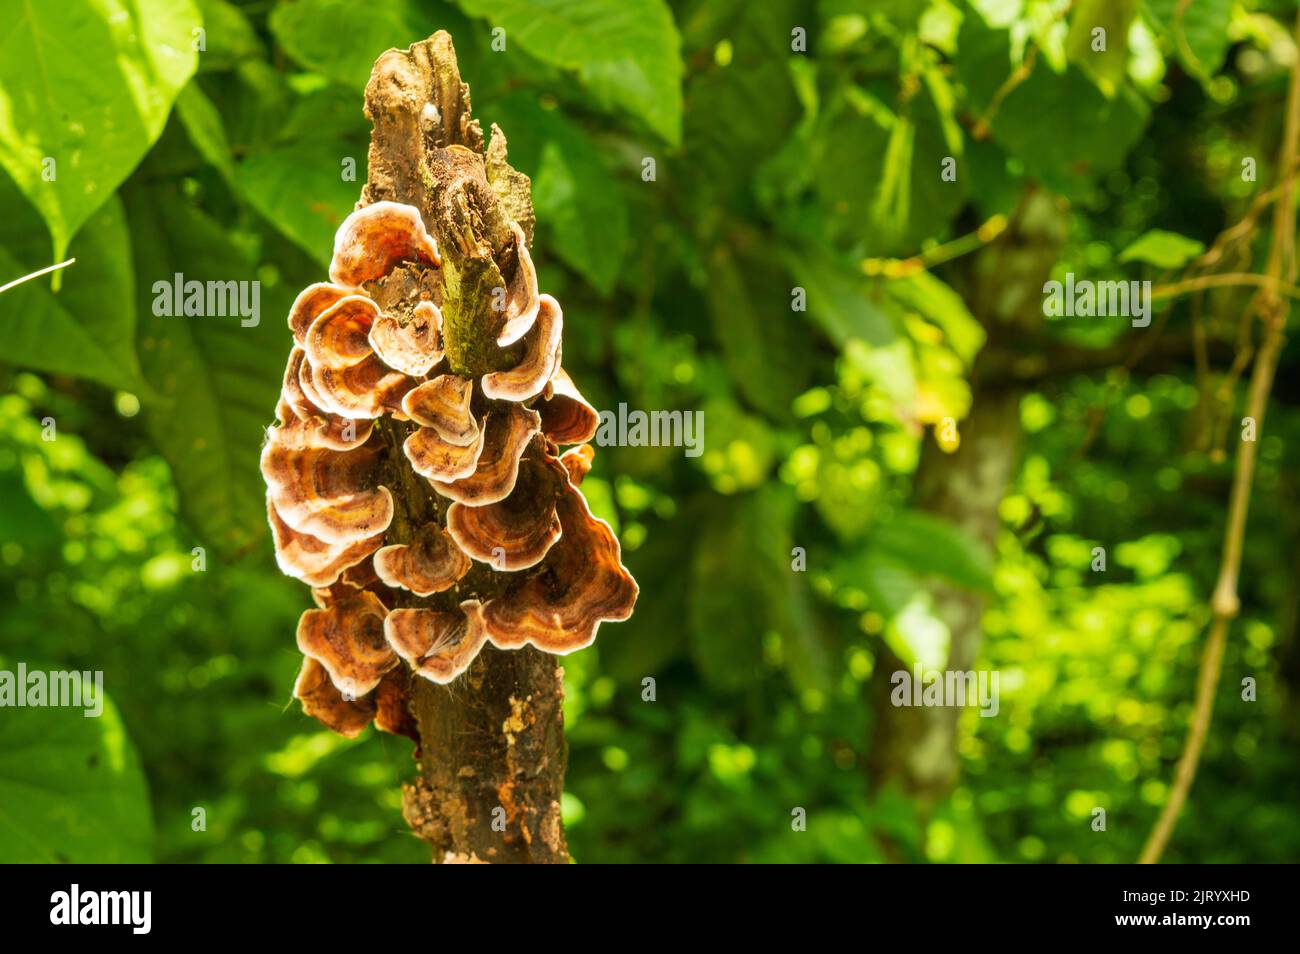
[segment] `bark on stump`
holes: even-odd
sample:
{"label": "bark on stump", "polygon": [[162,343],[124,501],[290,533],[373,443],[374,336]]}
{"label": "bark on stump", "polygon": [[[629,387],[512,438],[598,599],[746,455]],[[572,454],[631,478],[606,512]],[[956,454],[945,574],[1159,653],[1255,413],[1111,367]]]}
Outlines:
{"label": "bark on stump", "polygon": [[[565,863],[569,860],[560,814],[566,755],[562,715],[563,671],[555,657],[530,648],[505,652],[486,645],[465,675],[446,687],[418,677],[411,680],[411,710],[418,726],[420,777],[404,786],[403,813],[416,834],[431,844],[434,861]],[[470,375],[491,371],[498,351],[489,331],[490,289],[502,281],[494,261],[514,245],[507,220],[517,220],[531,243],[533,220],[528,178],[508,167],[504,138],[494,126],[487,149],[478,123],[471,118],[469,88],[462,83],[450,35],[442,31],[404,51],[389,50],[377,59],[365,93],[365,109],[373,124],[367,183],[358,207],[386,199],[416,206],[442,252],[448,277],[443,309],[449,328],[448,354],[455,372]],[[388,483],[395,499],[394,536],[401,541],[436,512],[437,501],[406,467],[396,467]],[[384,420],[385,437],[401,443],[401,423]]]}

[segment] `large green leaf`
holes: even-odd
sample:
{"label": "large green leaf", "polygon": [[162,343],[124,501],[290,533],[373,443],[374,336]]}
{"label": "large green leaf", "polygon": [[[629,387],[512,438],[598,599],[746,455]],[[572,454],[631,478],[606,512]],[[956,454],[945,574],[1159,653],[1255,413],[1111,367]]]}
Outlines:
{"label": "large green leaf", "polygon": [[[0,325],[6,342],[0,360],[31,368],[94,380],[115,387],[134,390],[141,385],[134,347],[135,305],[130,239],[120,202],[115,198],[100,208],[73,241],[71,251],[77,262],[63,270],[62,288],[55,293],[49,276],[34,279],[0,294]],[[7,213],[0,216],[0,285],[48,265],[46,235],[40,218],[5,175],[0,174],[0,205]]]}
{"label": "large green leaf", "polygon": [[678,32],[665,0],[461,0],[460,5],[469,15],[485,18],[505,31],[507,47],[513,42],[541,61],[566,70],[575,70],[597,102],[629,112],[674,146],[681,142],[683,66]]}
{"label": "large green leaf", "polygon": [[[161,133],[173,100],[198,66],[191,31],[200,26],[199,14],[190,0],[69,0],[56,4],[0,0],[0,21],[8,26],[0,45],[0,162],[43,216],[53,240],[53,257],[61,258],[73,236],[118,187]],[[45,159],[54,159],[54,177],[47,182]]]}
{"label": "large green leaf", "polygon": [[620,271],[628,238],[627,214],[619,185],[606,165],[600,151],[585,132],[558,112],[538,108],[534,97],[513,96],[484,111],[485,118],[499,124],[507,138],[511,165],[532,177],[532,200],[541,229],[555,237],[546,248],[580,273],[599,291],[609,295]]}
{"label": "large green leaf", "polygon": [[244,328],[239,317],[166,317],[153,314],[153,283],[171,281],[175,272],[197,281],[251,281],[259,278],[252,264],[233,247],[225,229],[173,193],[132,187],[125,194],[135,247],[139,306],[138,349],[145,376],[160,395],[160,401],[146,403],[146,421],[153,439],[170,466],[179,489],[182,512],[205,543],[229,551],[246,545],[265,531],[264,487],[257,464],[265,426],[271,422],[290,343],[284,317],[289,306],[284,294],[262,295],[260,322]]}
{"label": "large green leaf", "polygon": [[[84,707],[6,707],[0,722],[0,863],[137,863],[150,861],[152,842],[152,819],[146,783],[137,756],[116,708],[107,700],[99,717],[87,717]],[[3,659],[0,666],[17,676],[17,661]],[[27,662],[29,674],[38,667]]]}
{"label": "large green leaf", "polygon": [[271,31],[288,54],[301,64],[339,82],[363,90],[375,59],[388,48],[403,48],[426,37],[440,26],[431,6],[418,0],[385,0],[381,3],[358,3],[353,0],[294,0],[277,4],[268,19]]}

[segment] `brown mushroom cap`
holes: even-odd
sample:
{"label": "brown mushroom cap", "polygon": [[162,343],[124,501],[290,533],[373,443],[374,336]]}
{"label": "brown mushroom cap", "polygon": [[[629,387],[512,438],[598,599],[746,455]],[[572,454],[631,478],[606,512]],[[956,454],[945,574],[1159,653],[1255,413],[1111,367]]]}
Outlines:
{"label": "brown mushroom cap", "polygon": [[542,560],[561,535],[561,526],[556,511],[556,500],[567,485],[567,472],[561,463],[548,455],[537,455],[521,465],[514,490],[503,501],[476,507],[457,502],[450,505],[447,512],[447,531],[463,551],[476,560],[489,564],[498,571],[513,572],[532,567]]}
{"label": "brown mushroom cap", "polygon": [[593,438],[599,426],[599,413],[586,401],[563,368],[557,368],[550,382],[550,396],[534,405],[541,417],[543,433],[558,445],[585,443]]}
{"label": "brown mushroom cap", "polygon": [[387,312],[382,313],[374,322],[369,332],[368,343],[378,357],[388,366],[407,375],[422,377],[445,358],[441,340],[442,314],[431,301],[420,301],[414,307],[411,320],[403,324],[399,318]]}
{"label": "brown mushroom cap", "polygon": [[352,544],[386,530],[393,516],[393,499],[387,488],[373,484],[378,452],[373,446],[342,452],[322,448],[296,449],[273,441],[266,444],[261,455],[261,470],[267,484],[269,497],[282,520],[297,532],[311,535],[328,544]]}
{"label": "brown mushroom cap", "polygon": [[465,576],[472,564],[448,532],[436,524],[427,524],[419,530],[411,544],[407,545],[399,544],[383,547],[375,553],[373,564],[376,575],[387,586],[406,589],[422,597],[448,589]]}
{"label": "brown mushroom cap", "polygon": [[[341,576],[339,582],[359,590],[364,589],[372,589],[383,583],[373,569],[373,560],[365,560],[345,570]],[[376,594],[386,606],[388,603],[383,594],[377,592]]]}
{"label": "brown mushroom cap", "polygon": [[375,727],[382,731],[405,736],[417,744],[416,757],[419,757],[419,737],[418,726],[409,706],[410,693],[409,689],[410,675],[402,666],[388,671],[368,699],[372,699],[376,707],[374,718]]}
{"label": "brown mushroom cap", "polygon": [[383,543],[383,534],[379,533],[354,543],[330,544],[291,528],[278,514],[272,502],[268,499],[268,518],[272,531],[277,563],[284,574],[297,578],[313,587],[324,587],[333,584],[345,570],[362,562]]}
{"label": "brown mushroom cap", "polygon": [[513,489],[517,479],[520,459],[532,438],[540,430],[540,418],[536,412],[514,403],[498,407],[488,413],[483,426],[483,446],[474,473],[452,482],[434,480],[433,485],[440,494],[455,501],[473,506],[481,506],[503,500]]}
{"label": "brown mushroom cap", "polygon": [[403,450],[413,470],[432,481],[451,481],[474,474],[485,445],[485,432],[480,432],[474,441],[466,447],[445,441],[433,427],[420,427],[403,442]]}
{"label": "brown mushroom cap", "polygon": [[305,342],[306,357],[314,367],[341,369],[354,365],[373,352],[369,339],[371,327],[380,313],[376,302],[364,295],[348,295],[320,314],[307,331]]}
{"label": "brown mushroom cap", "polygon": [[516,239],[517,267],[507,292],[505,314],[506,320],[498,336],[497,342],[499,346],[506,347],[516,342],[530,330],[537,317],[539,305],[538,284],[534,267],[523,230],[512,221],[510,225]]}
{"label": "brown mushroom cap", "polygon": [[388,612],[379,599],[369,591],[357,591],[355,595],[332,599],[328,608],[307,610],[300,619],[297,632],[297,647],[306,655],[316,659],[324,666],[336,688],[347,697],[358,699],[376,687],[385,673],[399,664],[384,637],[384,619]]}
{"label": "brown mushroom cap", "polygon": [[297,346],[302,347],[305,343],[307,331],[318,316],[331,307],[342,298],[352,293],[349,289],[329,283],[315,283],[300,292],[291,307],[288,319],[288,324]]}
{"label": "brown mushroom cap", "polygon": [[470,380],[454,374],[442,374],[417,386],[405,395],[402,402],[403,410],[418,424],[432,428],[444,442],[462,446],[473,444],[479,436],[480,428],[470,409],[473,385]]}
{"label": "brown mushroom cap", "polygon": [[313,365],[309,360],[303,363],[302,372],[310,371],[310,388],[300,372],[300,381],[307,396],[322,409],[340,416],[355,419],[372,419],[380,417],[386,410],[399,406],[402,398],[415,382],[407,376],[391,369],[372,353],[350,366],[338,368]]}
{"label": "brown mushroom cap", "polygon": [[535,322],[523,339],[525,350],[520,362],[510,370],[485,374],[480,381],[483,394],[489,398],[512,401],[525,401],[541,393],[558,366],[563,324],[562,311],[557,301],[549,295],[542,294]]}
{"label": "brown mushroom cap", "polygon": [[460,603],[461,612],[448,612],[419,608],[393,610],[384,621],[384,633],[390,647],[420,675],[438,684],[449,683],[468,668],[483,646],[485,639],[481,604],[475,599]]}
{"label": "brown mushroom cap", "polygon": [[[305,362],[305,350],[295,345],[291,350],[281,388],[281,403],[288,404],[296,416],[305,417],[321,413],[319,406],[312,401],[303,390],[300,378],[302,366]],[[281,420],[286,420],[282,415]]]}
{"label": "brown mushroom cap", "polygon": [[419,212],[415,207],[389,201],[380,201],[355,211],[348,216],[337,231],[330,269],[331,280],[336,284],[357,287],[370,280],[381,278],[400,262],[406,260],[424,261],[438,267],[441,262],[436,243],[426,230]]}
{"label": "brown mushroom cap", "polygon": [[373,430],[373,423],[345,418],[325,412],[307,397],[300,382],[300,371],[305,362],[305,351],[295,346],[291,351],[276,412],[281,426],[269,438],[287,446],[303,448],[320,447],[341,450],[354,449],[367,441]]}
{"label": "brown mushroom cap", "polygon": [[288,447],[299,448],[324,448],[340,451],[355,449],[366,442],[373,431],[374,421],[358,421],[320,412],[309,415],[298,414],[287,402],[282,401],[276,411],[282,424],[268,430],[268,438]]}
{"label": "brown mushroom cap", "polygon": [[326,669],[314,658],[306,656],[295,683],[293,693],[302,703],[303,711],[337,733],[351,738],[357,736],[376,716],[376,699],[369,697],[351,700],[345,698],[332,682]]}
{"label": "brown mushroom cap", "polygon": [[[313,368],[310,362],[306,360],[305,352],[301,349],[294,349],[300,354],[295,361],[295,356],[291,353],[290,368],[296,368],[297,378],[297,386],[296,393],[301,394],[303,399],[312,407],[321,411],[326,407],[326,402],[316,387],[313,377]],[[287,378],[287,371],[285,387],[282,392],[288,400],[291,391]]]}
{"label": "brown mushroom cap", "polygon": [[576,487],[580,486],[583,479],[590,470],[594,459],[595,452],[593,447],[589,444],[582,444],[567,451],[560,457],[560,461],[567,471],[569,481]]}
{"label": "brown mushroom cap", "polygon": [[621,561],[620,546],[609,525],[593,516],[579,490],[568,485],[556,505],[564,532],[540,564],[509,584],[502,594],[485,605],[485,620],[489,638],[498,648],[511,649],[530,644],[549,653],[565,654],[591,645],[601,621],[625,620],[631,615],[639,589]]}

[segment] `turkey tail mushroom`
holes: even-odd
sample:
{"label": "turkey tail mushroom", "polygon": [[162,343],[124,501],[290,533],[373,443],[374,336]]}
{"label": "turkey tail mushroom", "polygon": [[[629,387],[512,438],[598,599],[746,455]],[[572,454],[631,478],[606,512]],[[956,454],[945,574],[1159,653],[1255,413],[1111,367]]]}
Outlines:
{"label": "turkey tail mushroom", "polygon": [[[419,207],[378,200],[351,213],[337,231],[327,281],[309,285],[294,301],[287,320],[293,338],[276,412],[261,454],[270,525],[279,569],[309,585],[316,607],[303,612],[295,636],[305,658],[293,691],[306,712],[339,734],[355,736],[369,724],[419,740],[411,705],[415,677],[446,685],[468,670],[489,641],[500,650],[531,646],[556,654],[590,645],[601,622],[627,619],[638,595],[610,526],[592,515],[578,487],[590,469],[599,416],[562,368],[563,313],[556,299],[540,292],[529,244],[533,224],[512,219],[484,176],[482,143],[433,149],[433,190],[422,202],[435,227],[429,231]],[[453,225],[464,198],[483,221],[470,230]],[[474,237],[485,228],[494,236],[489,243]],[[494,161],[504,164],[504,137]],[[578,445],[559,457],[558,445]]]}
{"label": "turkey tail mushroom", "polygon": [[563,654],[584,648],[593,642],[600,622],[626,620],[632,613],[638,593],[638,586],[621,562],[620,544],[607,523],[593,516],[579,490],[568,485],[556,505],[563,533],[538,566],[508,585],[501,596],[489,601],[484,610],[489,641],[499,648],[512,649],[528,644],[551,653]]}
{"label": "turkey tail mushroom", "polygon": [[441,265],[441,260],[435,240],[428,233],[418,210],[412,206],[383,200],[355,211],[348,216],[337,231],[329,276],[336,285],[360,287],[364,282],[381,278],[400,262],[411,260],[427,262],[434,266]]}

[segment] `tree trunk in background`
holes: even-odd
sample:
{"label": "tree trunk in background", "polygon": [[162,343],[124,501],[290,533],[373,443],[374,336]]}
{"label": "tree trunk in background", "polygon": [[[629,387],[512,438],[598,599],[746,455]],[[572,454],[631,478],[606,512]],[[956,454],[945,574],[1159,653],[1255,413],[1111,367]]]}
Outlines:
{"label": "tree trunk in background", "polygon": [[[434,861],[567,863],[568,855],[560,813],[566,755],[562,716],[563,672],[555,657],[530,648],[501,652],[488,644],[463,676],[447,687],[413,678],[411,711],[418,726],[421,776],[404,789],[404,814],[415,833],[432,845]],[[390,50],[377,60],[366,90],[366,112],[374,124],[363,204],[387,199],[416,206],[445,254],[452,253],[462,229],[491,244],[486,218],[477,208],[452,210],[464,214],[454,222],[436,201],[442,181],[437,173],[467,158],[456,146],[482,154],[484,137],[471,119],[469,90],[461,81],[450,36],[440,33],[406,51]],[[410,530],[435,516],[430,489],[403,464],[389,477],[396,510],[393,523],[398,539],[409,539]],[[508,172],[503,152],[488,163],[487,177],[508,211],[531,237],[532,225],[527,178]],[[399,462],[401,432],[387,433]]]}
{"label": "tree trunk in background", "polygon": [[[1034,337],[1041,328],[1043,288],[1060,253],[1065,233],[1065,210],[1053,196],[1037,189],[1026,194],[1003,235],[973,256],[954,284],[989,335],[971,373],[972,410],[959,427],[960,443],[955,453],[947,454],[927,440],[916,477],[915,502],[918,507],[954,524],[992,550],[1000,527],[999,505],[1017,470],[1021,432],[1019,408],[1023,387],[981,372],[999,358],[1000,343]],[[923,825],[934,805],[948,793],[958,773],[957,737],[959,708],[897,707],[890,703],[890,673],[909,668],[882,645],[869,691],[875,717],[869,764],[872,791],[895,785],[916,801]],[[984,595],[938,582],[932,588],[936,615],[947,627],[951,636],[946,670],[973,670],[982,639]],[[897,858],[898,846],[887,842],[886,850]]]}

